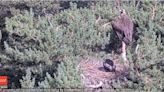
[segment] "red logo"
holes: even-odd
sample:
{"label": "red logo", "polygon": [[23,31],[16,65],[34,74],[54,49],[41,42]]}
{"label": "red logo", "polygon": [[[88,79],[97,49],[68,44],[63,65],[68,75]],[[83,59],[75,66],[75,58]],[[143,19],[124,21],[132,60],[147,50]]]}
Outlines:
{"label": "red logo", "polygon": [[0,86],[7,86],[8,84],[8,76],[0,76]]}

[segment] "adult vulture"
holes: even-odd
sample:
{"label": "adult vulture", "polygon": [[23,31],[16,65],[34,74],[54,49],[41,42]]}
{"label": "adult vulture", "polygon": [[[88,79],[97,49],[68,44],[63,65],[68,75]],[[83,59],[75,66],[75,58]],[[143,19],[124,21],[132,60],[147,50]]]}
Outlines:
{"label": "adult vulture", "polygon": [[126,54],[126,45],[128,45],[132,42],[133,30],[134,25],[132,20],[131,19],[126,13],[124,9],[120,9],[119,12],[119,17],[115,20],[111,22],[112,27],[117,36],[118,36],[119,40],[123,41],[122,42],[122,56],[124,61],[127,61]]}

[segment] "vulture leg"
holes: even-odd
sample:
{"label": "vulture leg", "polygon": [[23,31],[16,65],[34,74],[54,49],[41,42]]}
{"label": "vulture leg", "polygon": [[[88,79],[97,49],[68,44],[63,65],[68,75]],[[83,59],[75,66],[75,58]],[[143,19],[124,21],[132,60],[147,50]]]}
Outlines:
{"label": "vulture leg", "polygon": [[124,61],[127,61],[126,52],[126,46],[125,42],[122,41],[122,57]]}

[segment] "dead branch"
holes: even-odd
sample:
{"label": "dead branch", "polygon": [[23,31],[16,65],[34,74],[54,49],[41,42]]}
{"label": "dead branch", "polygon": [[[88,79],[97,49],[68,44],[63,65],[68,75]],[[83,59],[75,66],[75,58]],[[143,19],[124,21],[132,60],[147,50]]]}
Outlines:
{"label": "dead branch", "polygon": [[135,53],[138,54],[139,45],[138,43],[135,49]]}
{"label": "dead branch", "polygon": [[115,0],[116,6],[116,7],[119,11],[121,8],[121,0]]}
{"label": "dead branch", "polygon": [[104,82],[100,81],[99,84],[93,85],[87,85],[87,87],[94,88],[98,88],[102,87],[103,83]]}
{"label": "dead branch", "polygon": [[158,1],[154,0],[153,4],[152,9],[151,19],[154,20],[156,14],[157,8],[157,2]]}
{"label": "dead branch", "polygon": [[97,18],[95,24],[98,24],[101,19],[101,16],[98,16],[98,20]]}
{"label": "dead branch", "polygon": [[138,1],[136,5],[136,7],[138,10],[141,0],[135,0]]}
{"label": "dead branch", "polygon": [[107,22],[109,23],[105,23],[103,26],[104,29],[107,28],[105,27],[111,23],[112,22]]}
{"label": "dead branch", "polygon": [[[94,85],[85,85],[86,87],[93,88],[98,88],[102,87],[103,83],[101,80],[98,84]],[[85,83],[86,77],[82,74],[79,75],[82,77],[83,81],[84,85]]]}

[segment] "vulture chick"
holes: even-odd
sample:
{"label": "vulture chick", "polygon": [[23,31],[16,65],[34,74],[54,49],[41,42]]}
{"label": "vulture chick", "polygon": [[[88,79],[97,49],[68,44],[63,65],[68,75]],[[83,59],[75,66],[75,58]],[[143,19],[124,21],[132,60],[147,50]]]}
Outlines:
{"label": "vulture chick", "polygon": [[105,70],[106,71],[110,72],[114,72],[116,70],[116,66],[112,60],[108,59],[106,59],[104,63],[103,61],[103,66]]}
{"label": "vulture chick", "polygon": [[133,27],[134,25],[132,20],[131,19],[126,13],[124,9],[121,9],[119,12],[119,17],[115,20],[111,22],[112,27],[117,36],[118,36],[119,40],[123,41],[122,42],[122,50],[121,48],[122,52],[121,50],[122,54],[122,57],[124,61],[127,61],[126,54],[126,45],[129,45],[132,41],[133,31]]}

